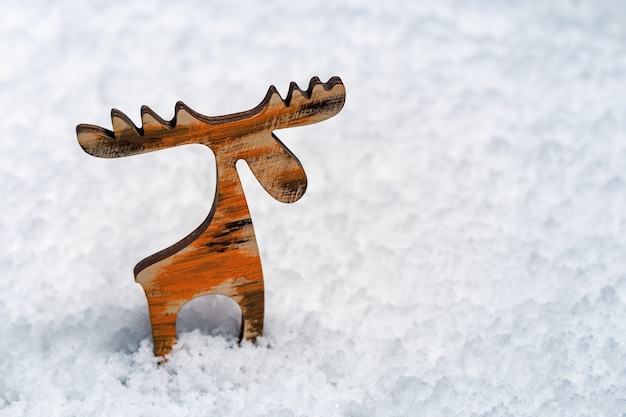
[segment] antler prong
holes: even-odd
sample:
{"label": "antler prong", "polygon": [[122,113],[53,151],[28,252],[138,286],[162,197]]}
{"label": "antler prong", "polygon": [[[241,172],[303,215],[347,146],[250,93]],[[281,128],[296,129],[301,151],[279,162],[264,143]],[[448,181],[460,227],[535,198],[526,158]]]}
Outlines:
{"label": "antler prong", "polygon": [[311,78],[307,91],[309,93],[309,97],[312,92],[314,87],[318,85],[325,85],[324,82],[323,84],[319,78],[320,77],[315,76]]}
{"label": "antler prong", "polygon": [[[340,111],[344,104],[345,100],[345,89],[339,77],[331,77],[328,82],[322,83],[318,77],[313,77],[310,81],[307,90],[303,91],[294,81],[290,84],[287,97],[284,101],[285,107],[280,113],[284,113],[279,118],[274,112],[274,121],[272,124],[273,129],[277,129],[289,127],[293,127],[325,120]],[[262,113],[267,110],[272,111],[271,106],[269,106],[259,112]]]}
{"label": "antler prong", "polygon": [[271,85],[268,90],[266,97],[262,102],[267,102],[267,105],[272,108],[277,108],[275,107],[281,106],[286,108],[288,103],[284,100],[275,86]]}
{"label": "antler prong", "polygon": [[164,129],[171,129],[171,123],[163,119],[150,108],[144,104],[141,108],[142,127],[144,134],[153,132]]}
{"label": "antler prong", "polygon": [[298,83],[292,82],[291,81],[289,88],[287,96],[285,100],[287,106],[289,107],[291,104],[295,96],[296,101],[306,98],[305,96],[305,92],[301,90],[297,84]]}
{"label": "antler prong", "polygon": [[138,129],[129,117],[122,112],[117,109],[111,109],[111,115],[113,130],[114,134],[117,139],[128,140],[134,137],[140,136],[142,132]]}
{"label": "antler prong", "polygon": [[196,124],[200,122],[202,116],[191,109],[186,105],[180,101],[176,103],[175,110],[174,127],[185,126]]}

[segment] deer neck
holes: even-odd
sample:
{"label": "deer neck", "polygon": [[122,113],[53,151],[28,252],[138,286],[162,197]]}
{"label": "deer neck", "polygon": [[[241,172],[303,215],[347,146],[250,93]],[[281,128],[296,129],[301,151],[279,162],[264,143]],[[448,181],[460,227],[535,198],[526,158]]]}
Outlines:
{"label": "deer neck", "polygon": [[236,161],[229,158],[220,158],[219,152],[216,156],[217,178],[216,192],[213,212],[212,225],[222,225],[236,222],[250,223],[250,214],[242,185],[236,167]]}

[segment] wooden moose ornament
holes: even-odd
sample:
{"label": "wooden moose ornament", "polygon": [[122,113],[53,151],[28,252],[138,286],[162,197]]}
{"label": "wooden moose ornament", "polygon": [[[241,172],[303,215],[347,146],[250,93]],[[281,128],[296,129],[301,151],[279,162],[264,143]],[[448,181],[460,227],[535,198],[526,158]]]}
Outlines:
{"label": "wooden moose ornament", "polygon": [[213,205],[207,218],[194,231],[177,243],[139,262],[134,269],[135,279],[143,287],[148,300],[155,354],[162,357],[169,352],[176,340],[176,318],[183,305],[195,297],[213,294],[225,295],[235,300],[242,310],[242,326],[240,337],[251,341],[262,334],[264,319],[264,285],[260,258],[250,214],[236,167],[236,162],[241,159],[245,160],[256,178],[270,195],[281,202],[290,203],[297,201],[305,191],[307,182],[305,173],[299,161],[273,133],[274,130],[316,123],[332,117],[342,109],[345,101],[345,88],[339,77],[333,77],[325,84],[314,76],[305,92],[292,82],[286,98],[282,98],[274,86],[270,87],[264,99],[253,109],[239,113],[216,117],[200,115],[181,102],[176,103],[174,119],[166,122],[145,105],[141,109],[142,126],[138,129],[125,114],[114,108],[111,112],[113,131],[92,125],[82,124],[77,126],[78,143],[88,153],[96,157],[113,158],[134,155],[187,144],[204,144],[214,152],[217,168],[217,185]]}

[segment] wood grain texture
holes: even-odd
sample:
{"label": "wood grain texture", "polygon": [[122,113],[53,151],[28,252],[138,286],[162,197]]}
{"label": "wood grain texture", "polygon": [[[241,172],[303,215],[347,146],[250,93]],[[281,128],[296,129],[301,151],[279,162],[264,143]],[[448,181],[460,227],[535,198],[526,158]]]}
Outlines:
{"label": "wood grain texture", "polygon": [[96,126],[83,124],[77,126],[78,142],[87,153],[97,157],[112,158],[127,156],[188,144],[204,144],[214,152],[217,168],[217,182],[216,193],[210,213],[202,224],[181,241],[139,262],[134,269],[136,282],[142,285],[148,300],[155,354],[162,357],[169,352],[176,340],[176,318],[183,305],[195,297],[213,294],[225,295],[235,300],[242,309],[242,338],[253,340],[262,334],[264,317],[264,285],[260,258],[250,214],[236,167],[236,162],[241,159],[246,161],[254,175],[268,193],[281,202],[290,203],[297,201],[305,192],[307,183],[305,172],[297,158],[273,135],[274,130],[319,122],[335,115],[341,110],[345,101],[345,87],[337,76],[324,83],[314,76],[305,92],[292,82],[287,97],[283,99],[274,86],[270,87],[265,97],[258,106],[248,111],[224,116],[210,117],[197,113],[181,102],[176,103],[175,116],[171,121],[165,121],[146,106],[141,108],[142,126],[138,129],[126,115],[114,108],[111,112],[113,131]]}

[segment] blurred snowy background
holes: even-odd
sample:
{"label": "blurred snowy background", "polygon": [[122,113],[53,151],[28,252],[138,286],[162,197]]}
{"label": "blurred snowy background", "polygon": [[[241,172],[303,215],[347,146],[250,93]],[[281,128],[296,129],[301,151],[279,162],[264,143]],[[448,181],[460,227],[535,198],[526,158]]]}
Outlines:
{"label": "blurred snowy background", "polygon": [[[0,286],[0,416],[557,416],[626,416],[626,5],[620,1],[356,1],[93,2],[5,0],[0,8]],[[324,80],[338,74],[348,89],[346,106],[338,116],[321,124],[275,132],[302,162],[310,180],[307,194],[297,204],[283,205],[266,194],[244,165],[241,169],[262,255],[267,288],[265,337],[256,345],[235,343],[238,310],[229,301],[213,297],[187,309],[180,319],[179,342],[166,365],[157,366],[153,353],[145,295],[131,273],[136,262],[182,238],[202,221],[210,208],[216,172],[210,151],[197,145],[115,160],[91,158],[77,144],[74,127],[81,122],[110,127],[109,110],[116,106],[138,123],[142,103],[169,120],[179,99],[205,115],[227,114],[255,107],[272,83],[284,95],[292,79],[304,87],[314,74]]]}

